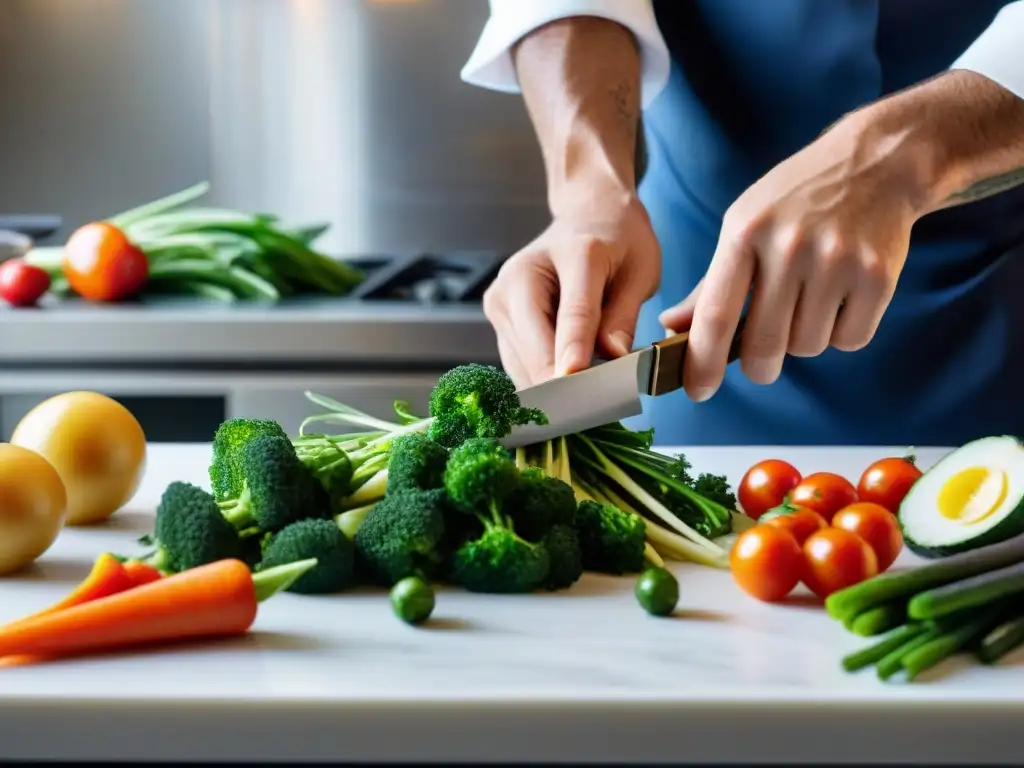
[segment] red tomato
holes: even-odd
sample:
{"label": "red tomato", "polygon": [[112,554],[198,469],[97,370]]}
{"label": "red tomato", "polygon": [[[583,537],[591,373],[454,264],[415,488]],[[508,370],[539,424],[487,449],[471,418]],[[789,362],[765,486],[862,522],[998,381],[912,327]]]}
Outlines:
{"label": "red tomato", "polygon": [[765,521],[763,525],[771,525],[789,531],[800,545],[803,545],[807,538],[818,531],[828,527],[828,523],[821,515],[814,511],[806,508],[794,507],[792,511],[784,512]]}
{"label": "red tomato", "polygon": [[802,480],[799,471],[789,463],[778,459],[770,459],[758,463],[751,467],[743,477],[738,487],[737,495],[739,503],[746,515],[756,520],[768,510],[782,504],[788,493]]}
{"label": "red tomato", "polygon": [[762,601],[771,602],[779,600],[787,596],[799,582],[801,576],[803,555],[800,546],[792,534],[781,528],[765,525],[758,525],[742,533],[737,539],[730,553],[730,567],[735,583],[747,594]]}
{"label": "red tomato", "polygon": [[843,529],[831,527],[817,532],[810,536],[803,545],[804,565],[802,580],[809,589],[823,599],[836,591],[859,583],[878,574],[878,562],[874,552],[865,540],[856,534]]}
{"label": "red tomato", "polygon": [[27,307],[34,306],[50,288],[51,282],[49,275],[43,270],[27,263],[20,259],[13,259],[0,264],[0,297],[14,307]]}
{"label": "red tomato", "polygon": [[901,503],[911,487],[923,473],[913,462],[911,457],[891,457],[879,460],[870,465],[862,475],[858,483],[857,492],[859,500],[879,504],[893,514],[897,513]]}
{"label": "red tomato", "polygon": [[858,500],[856,489],[848,480],[841,476],[830,472],[818,472],[804,477],[789,495],[789,500],[793,505],[805,507],[817,512],[829,522],[836,512]]}
{"label": "red tomato", "polygon": [[849,531],[863,538],[875,553],[879,572],[887,570],[897,558],[904,544],[901,528],[894,514],[881,505],[870,502],[858,502],[839,511],[833,518],[831,523],[833,527]]}
{"label": "red tomato", "polygon": [[65,246],[62,267],[71,289],[84,298],[93,301],[116,301],[131,297],[142,289],[148,278],[148,260],[144,252],[133,244],[120,229],[108,223],[98,222],[85,225],[74,232]]}

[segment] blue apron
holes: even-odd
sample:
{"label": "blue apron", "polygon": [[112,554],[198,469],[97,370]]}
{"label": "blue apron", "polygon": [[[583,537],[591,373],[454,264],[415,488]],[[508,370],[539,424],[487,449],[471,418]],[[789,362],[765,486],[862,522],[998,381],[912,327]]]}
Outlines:
{"label": "blue apron", "polygon": [[[745,189],[775,165],[813,141],[829,124],[854,108],[946,70],[993,19],[1008,0],[655,0],[656,15],[674,59],[669,85],[644,115],[649,163],[640,191],[664,251],[661,291],[642,308],[636,341],[649,342],[665,336],[657,314],[684,298],[704,275],[713,254],[725,210]],[[634,427],[654,426],[658,445],[773,444],[956,445],[985,434],[1024,433],[1024,410],[1015,398],[1024,388],[1024,326],[1024,278],[1024,232],[1024,188],[989,199],[927,216],[915,226],[909,256],[894,298],[870,346],[852,354],[831,349],[814,359],[787,357],[780,380],[767,388],[748,381],[737,365],[731,366],[721,390],[710,400],[696,405],[682,391],[645,402],[645,415],[628,423]]]}

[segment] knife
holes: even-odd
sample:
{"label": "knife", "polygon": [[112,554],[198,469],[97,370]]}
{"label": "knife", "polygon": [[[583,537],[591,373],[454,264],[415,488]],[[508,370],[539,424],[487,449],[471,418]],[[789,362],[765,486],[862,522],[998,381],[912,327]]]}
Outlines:
{"label": "knife", "polygon": [[[667,338],[619,358],[597,364],[588,369],[518,391],[522,406],[540,409],[547,416],[549,423],[545,425],[530,424],[517,426],[501,443],[510,449],[554,439],[639,415],[643,412],[641,396],[659,396],[681,389],[683,369],[688,345],[688,331]],[[745,323],[743,317],[737,327],[727,361],[731,363],[739,358],[741,336]]]}

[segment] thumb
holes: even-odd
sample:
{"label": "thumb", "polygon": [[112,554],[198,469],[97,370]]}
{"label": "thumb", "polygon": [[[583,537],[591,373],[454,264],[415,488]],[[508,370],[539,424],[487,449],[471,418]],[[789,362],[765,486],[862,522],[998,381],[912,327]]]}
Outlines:
{"label": "thumb", "polygon": [[587,258],[586,254],[579,254],[560,274],[559,301],[557,313],[555,335],[555,352],[556,374],[565,375],[588,368],[592,362],[597,334],[602,314],[603,296],[606,282],[605,275],[594,264],[600,260]]}
{"label": "thumb", "polygon": [[663,311],[659,316],[659,322],[668,330],[678,333],[688,330],[693,320],[694,312],[703,284],[703,278],[686,298],[678,304]]}

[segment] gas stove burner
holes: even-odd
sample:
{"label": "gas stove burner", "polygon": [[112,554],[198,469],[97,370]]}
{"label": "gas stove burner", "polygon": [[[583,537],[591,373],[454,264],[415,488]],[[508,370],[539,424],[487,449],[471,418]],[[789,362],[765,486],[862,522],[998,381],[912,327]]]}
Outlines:
{"label": "gas stove burner", "polygon": [[363,283],[349,295],[350,300],[415,302],[426,304],[470,302],[479,302],[504,260],[505,254],[488,251],[464,251],[439,254],[428,253],[401,257],[370,256],[348,261],[363,270],[368,274]]}

